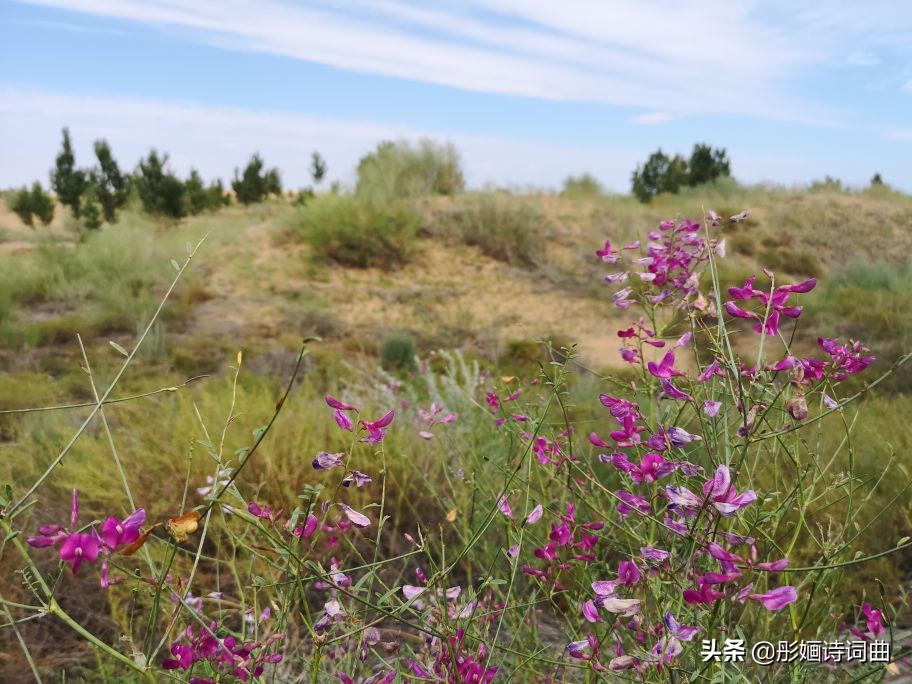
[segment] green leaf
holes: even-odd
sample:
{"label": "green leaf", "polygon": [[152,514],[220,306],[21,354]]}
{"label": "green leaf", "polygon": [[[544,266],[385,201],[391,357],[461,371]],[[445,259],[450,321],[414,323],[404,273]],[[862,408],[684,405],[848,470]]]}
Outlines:
{"label": "green leaf", "polygon": [[180,271],[180,267],[177,261],[171,258],[170,262],[173,268],[178,272]]}
{"label": "green leaf", "polygon": [[130,354],[120,345],[113,341],[109,341],[109,344],[117,351],[126,357]]}
{"label": "green leaf", "polygon": [[897,547],[902,546],[910,541],[910,537],[908,536],[904,536],[898,541],[897,546]]}
{"label": "green leaf", "polygon": [[382,606],[388,603],[391,598],[400,591],[400,587],[394,587],[377,598],[377,605]]}

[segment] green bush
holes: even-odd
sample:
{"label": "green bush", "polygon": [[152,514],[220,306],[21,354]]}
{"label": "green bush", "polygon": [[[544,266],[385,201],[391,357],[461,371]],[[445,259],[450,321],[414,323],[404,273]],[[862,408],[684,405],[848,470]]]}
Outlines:
{"label": "green bush", "polygon": [[584,173],[578,177],[570,176],[564,180],[561,196],[572,198],[586,198],[599,197],[604,194],[604,189],[601,184],[595,177],[588,173]]}
{"label": "green bush", "polygon": [[537,263],[537,254],[541,247],[545,220],[538,209],[515,198],[499,194],[485,194],[469,198],[443,218],[444,223],[438,230],[445,238],[455,236],[466,244],[477,247],[488,257],[518,266],[531,267]]}
{"label": "green bush", "polygon": [[386,335],[379,349],[380,360],[382,368],[389,371],[402,370],[414,370],[416,354],[415,346],[412,338],[407,331],[397,330]]}
{"label": "green bush", "polygon": [[301,208],[291,231],[311,246],[315,257],[347,266],[361,268],[397,268],[408,261],[414,249],[420,217],[412,208],[402,203],[383,205],[367,202],[351,196],[325,195],[314,199]]}
{"label": "green bush", "polygon": [[422,139],[416,148],[405,141],[395,142],[388,141],[380,143],[376,149],[361,159],[357,171],[358,178],[356,192],[358,196],[370,201],[384,203],[399,199],[435,195],[454,195],[464,190],[464,179],[459,153],[452,144],[442,145],[428,139]]}

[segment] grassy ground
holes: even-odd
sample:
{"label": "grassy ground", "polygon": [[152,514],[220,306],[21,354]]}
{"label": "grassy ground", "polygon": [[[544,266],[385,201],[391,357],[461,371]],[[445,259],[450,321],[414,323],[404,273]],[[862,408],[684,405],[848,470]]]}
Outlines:
{"label": "grassy ground", "polygon": [[[308,459],[340,438],[318,402],[324,392],[341,390],[367,407],[444,400],[462,419],[434,441],[415,440],[413,432],[392,433],[388,445],[390,530],[402,529],[414,518],[445,525],[449,514],[468,515],[474,505],[454,479],[485,470],[488,454],[504,448],[479,407],[464,402],[458,385],[504,374],[528,377],[546,357],[537,339],[578,345],[580,360],[574,392],[577,424],[585,425],[602,373],[622,371],[614,332],[626,318],[612,307],[601,277],[608,271],[592,254],[607,238],[620,245],[668,216],[701,216],[704,206],[726,216],[750,208],[751,219],[726,229],[729,256],[721,266],[724,284],[732,285],[766,265],[785,279],[816,276],[822,284],[807,300],[806,329],[861,338],[880,359],[871,378],[910,347],[909,254],[912,247],[912,198],[885,192],[791,191],[719,185],[641,205],[627,197],[567,198],[487,193],[415,201],[383,220],[416,222],[396,239],[407,241],[406,257],[360,269],[338,263],[339,250],[373,249],[376,213],[335,215],[333,205],[299,208],[282,201],[164,225],[127,210],[117,224],[80,236],[64,216],[48,229],[28,230],[0,206],[0,410],[87,401],[92,395],[76,333],[81,334],[97,385],[105,387],[122,359],[110,341],[130,350],[174,275],[170,260],[182,261],[190,244],[208,235],[189,274],[180,283],[117,394],[123,397],[174,385],[200,373],[212,376],[180,390],[110,407],[105,411],[132,490],[144,492],[152,520],[173,514],[175,480],[201,487],[213,467],[194,440],[218,431],[233,398],[230,369],[239,349],[245,353],[236,401],[241,413],[228,432],[228,452],[248,442],[250,432],[268,416],[303,336],[318,335],[289,418],[280,424],[263,456],[243,476],[245,485],[266,500],[291,500],[314,479]],[[912,432],[900,419],[910,411],[910,376],[899,374],[861,405],[862,418],[796,438],[796,453],[810,444],[844,462],[854,458],[865,481],[873,482],[888,469],[903,474],[868,503],[860,520],[873,523],[872,552],[910,533],[912,506],[899,489],[909,474]],[[78,409],[0,416],[0,480],[15,484],[34,481],[86,413]],[[101,424],[94,424],[48,485],[64,517],[69,487],[79,486],[87,512],[122,504],[119,473],[111,466],[111,445]],[[377,370],[385,336],[410,339],[423,364],[386,375]],[[862,587],[874,577],[896,586],[912,573],[909,555],[866,565],[849,587]],[[114,591],[100,618],[112,633],[128,618]],[[314,216],[350,236],[327,252],[333,233],[312,239]],[[787,475],[790,465],[776,462],[768,471],[771,482]],[[854,433],[852,454],[841,445],[848,425]],[[799,332],[797,346],[810,351],[816,341]],[[461,349],[458,359],[435,351]],[[840,501],[827,505],[838,519]],[[815,520],[825,527],[829,509]]]}

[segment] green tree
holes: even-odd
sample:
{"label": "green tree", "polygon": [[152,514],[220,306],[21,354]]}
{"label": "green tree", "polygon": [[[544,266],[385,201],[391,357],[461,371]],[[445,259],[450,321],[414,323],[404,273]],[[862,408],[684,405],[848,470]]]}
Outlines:
{"label": "green tree", "polygon": [[74,217],[79,218],[81,207],[81,198],[87,186],[87,180],[85,172],[76,168],[75,157],[68,128],[63,128],[63,138],[62,147],[56,158],[55,166],[50,175],[50,184],[61,204],[70,207]]}
{"label": "green tree", "polygon": [[665,182],[670,162],[670,158],[659,149],[651,155],[642,167],[638,164],[632,175],[632,192],[640,201],[645,203],[665,189]]}
{"label": "green tree", "polygon": [[275,167],[267,171],[265,175],[265,183],[267,194],[281,195],[282,191],[282,185],[280,172]]}
{"label": "green tree", "polygon": [[884,182],[882,178],[880,172],[875,173],[870,182],[870,186],[883,186]]}
{"label": "green tree", "polygon": [[104,219],[102,208],[97,196],[97,187],[93,184],[89,184],[86,188],[82,201],[81,218],[84,226],[89,230],[97,230],[102,226]]}
{"label": "green tree", "polygon": [[231,204],[231,197],[225,191],[223,183],[221,179],[215,179],[207,189],[209,199],[208,206],[212,210]]}
{"label": "green tree", "polygon": [[174,218],[181,218],[185,213],[184,199],[185,185],[179,178],[166,168],[168,156],[164,155],[160,157],[155,149],[152,149],[146,159],[140,160],[135,180],[135,184],[144,210],[149,213]]}
{"label": "green tree", "polygon": [[34,227],[34,219],[31,202],[31,194],[27,187],[23,186],[13,197],[10,206],[12,210],[26,226]]}
{"label": "green tree", "polygon": [[44,226],[48,226],[52,222],[55,211],[55,203],[53,198],[47,193],[43,189],[39,181],[35,181],[30,192],[31,199],[30,200],[32,212],[34,213]]}
{"label": "green tree", "polygon": [[690,178],[687,161],[680,155],[676,155],[669,161],[662,184],[661,192],[677,193],[680,188],[689,184]]}
{"label": "green tree", "polygon": [[282,190],[280,173],[276,168],[265,170],[264,163],[259,154],[253,154],[240,177],[236,168],[232,187],[238,200],[245,205],[262,202],[270,193],[280,194]]}
{"label": "green tree", "polygon": [[225,204],[230,200],[224,191],[224,187],[220,179],[215,181],[207,187],[199,174],[195,169],[191,169],[190,175],[184,184],[184,199],[186,214],[194,215],[207,211],[214,211]]}
{"label": "green tree", "polygon": [[727,157],[727,151],[723,148],[713,148],[709,145],[701,143],[695,145],[692,152],[688,163],[689,171],[689,179],[687,184],[693,186],[709,182],[721,176],[730,176],[730,163]]}
{"label": "green tree", "polygon": [[198,214],[210,208],[210,196],[201,177],[196,169],[191,169],[190,174],[184,185],[184,200],[187,214],[193,215]]}
{"label": "green tree", "polygon": [[54,199],[44,191],[39,181],[34,181],[31,190],[24,187],[14,195],[10,207],[23,222],[33,228],[36,217],[45,227],[52,222],[54,214]]}
{"label": "green tree", "polygon": [[311,158],[311,163],[310,172],[315,185],[319,185],[325,176],[328,170],[327,164],[318,151],[313,151]]}
{"label": "green tree", "polygon": [[106,140],[102,139],[95,142],[94,149],[99,165],[89,173],[89,183],[95,187],[95,194],[105,221],[112,224],[116,219],[116,212],[124,206],[129,196],[128,178],[120,170],[118,165],[111,152],[110,147]]}

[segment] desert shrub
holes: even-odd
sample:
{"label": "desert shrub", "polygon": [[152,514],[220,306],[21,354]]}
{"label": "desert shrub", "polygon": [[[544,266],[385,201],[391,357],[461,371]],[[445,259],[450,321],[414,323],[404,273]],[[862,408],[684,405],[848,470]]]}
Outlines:
{"label": "desert shrub", "polygon": [[301,208],[291,229],[292,233],[310,245],[316,258],[331,261],[341,265],[362,268],[396,268],[406,263],[414,252],[420,217],[413,209],[402,203],[383,205],[367,202],[352,196],[329,195],[316,198]]}
{"label": "desert shrub", "polygon": [[379,348],[379,355],[382,368],[389,371],[402,370],[413,370],[415,366],[416,351],[414,342],[411,336],[407,331],[395,330],[385,336]]}
{"label": "desert shrub", "polygon": [[601,184],[595,177],[588,173],[584,173],[577,177],[569,176],[564,181],[561,196],[572,198],[588,198],[599,197],[604,194],[604,189]]}
{"label": "desert shrub", "polygon": [[458,240],[468,245],[478,247],[482,253],[491,258],[518,266],[531,267],[537,263],[546,227],[545,219],[538,209],[520,199],[499,193],[476,195],[464,198],[456,205],[438,217],[440,224],[431,229],[431,233],[447,240]]}
{"label": "desert shrub", "polygon": [[428,139],[422,139],[416,147],[405,141],[380,143],[376,149],[361,159],[358,165],[356,195],[373,202],[385,203],[400,199],[434,195],[453,195],[464,190],[464,180],[459,153],[452,144],[442,145]]}

